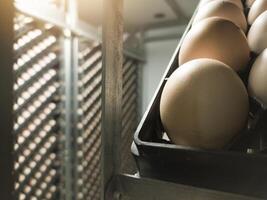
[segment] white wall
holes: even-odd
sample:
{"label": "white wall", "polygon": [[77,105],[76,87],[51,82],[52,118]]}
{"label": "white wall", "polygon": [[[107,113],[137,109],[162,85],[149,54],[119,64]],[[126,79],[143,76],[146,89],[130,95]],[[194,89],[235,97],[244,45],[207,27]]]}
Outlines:
{"label": "white wall", "polygon": [[156,88],[157,88],[165,70],[179,41],[177,40],[163,40],[165,41],[150,42],[145,44],[146,58],[146,62],[142,68],[142,115],[143,115],[147,108],[155,92]]}

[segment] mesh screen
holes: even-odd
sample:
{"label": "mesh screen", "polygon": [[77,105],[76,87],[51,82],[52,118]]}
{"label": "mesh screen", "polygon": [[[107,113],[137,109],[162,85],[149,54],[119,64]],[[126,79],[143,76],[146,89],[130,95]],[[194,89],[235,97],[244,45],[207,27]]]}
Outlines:
{"label": "mesh screen", "polygon": [[[101,133],[101,83],[102,79],[101,75],[102,71],[102,61],[101,44],[97,43],[93,44],[84,41],[80,42],[79,65],[79,91],[80,95],[78,98],[80,103],[80,107],[79,111],[80,115],[80,122],[78,126],[80,133],[77,138],[78,147],[78,151],[77,155],[78,159],[77,177],[78,193],[78,199],[95,200],[100,199],[100,175]],[[133,134],[137,124],[137,75],[137,62],[129,58],[125,57],[123,65],[123,104],[122,102],[123,111],[122,150],[123,169],[128,172],[134,170],[134,164],[130,152],[130,146],[133,138]]]}
{"label": "mesh screen", "polygon": [[[15,96],[14,111],[15,117],[14,130],[15,138],[14,151],[15,157],[14,172],[16,181],[15,186],[15,195],[18,200],[39,200],[64,199],[65,188],[64,169],[64,133],[61,125],[64,118],[64,114],[62,92],[64,86],[61,77],[62,64],[60,60],[63,55],[60,42],[62,35],[60,30],[50,24],[43,23],[33,18],[17,13],[14,22],[15,37],[14,46],[15,57],[14,62],[14,92]],[[101,119],[102,109],[101,105],[102,91],[102,59],[101,44],[97,42],[90,42],[81,37],[79,41],[78,66],[78,95],[72,99],[78,102],[78,124],[73,124],[75,134],[71,136],[73,147],[72,152],[75,156],[72,165],[74,181],[73,188],[75,199],[84,200],[95,200],[100,199],[100,183],[101,125]],[[123,99],[122,106],[123,110],[122,133],[122,158],[124,171],[129,172],[135,171],[134,164],[130,152],[130,146],[133,138],[133,134],[137,124],[138,96],[138,62],[125,56],[123,66]]]}
{"label": "mesh screen", "polygon": [[14,171],[16,180],[15,185],[15,192],[16,198],[20,200],[29,199],[58,199],[59,165],[58,143],[60,134],[58,121],[60,100],[59,89],[59,79],[58,75],[59,67],[59,54],[58,50],[59,42],[57,32],[52,25],[39,23],[32,18],[26,16],[21,14],[17,14],[14,21],[15,39],[14,43],[15,59],[13,67],[14,71],[14,92],[15,96],[14,111],[15,116],[14,131],[16,141],[14,146],[15,162]]}
{"label": "mesh screen", "polygon": [[77,155],[78,159],[77,166],[77,178],[78,190],[77,199],[100,199],[100,157],[101,135],[101,93],[102,89],[101,85],[102,77],[102,58],[101,47],[99,43],[92,44],[84,42],[80,42],[79,45],[79,79],[78,83],[79,91],[78,99],[79,103],[79,122],[77,126],[79,133],[77,137]]}

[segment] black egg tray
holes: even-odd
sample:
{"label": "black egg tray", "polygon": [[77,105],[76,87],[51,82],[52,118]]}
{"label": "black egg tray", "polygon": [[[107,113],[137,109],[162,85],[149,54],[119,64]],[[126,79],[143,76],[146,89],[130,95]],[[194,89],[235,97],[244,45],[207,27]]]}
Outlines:
{"label": "black egg tray", "polygon": [[[171,144],[168,140],[163,139],[164,131],[160,118],[159,105],[161,94],[165,84],[171,74],[178,66],[178,56],[181,43],[184,37],[189,30],[192,22],[192,19],[172,57],[165,73],[154,96],[135,133],[132,148],[132,152],[135,158],[140,176],[153,178],[188,185],[204,188],[240,194],[260,198],[267,199],[267,112],[257,100],[250,98],[250,107],[249,118],[247,126],[231,143],[221,150],[205,150]],[[238,74],[246,86],[249,71],[256,56],[252,54],[250,63],[246,70]]]}

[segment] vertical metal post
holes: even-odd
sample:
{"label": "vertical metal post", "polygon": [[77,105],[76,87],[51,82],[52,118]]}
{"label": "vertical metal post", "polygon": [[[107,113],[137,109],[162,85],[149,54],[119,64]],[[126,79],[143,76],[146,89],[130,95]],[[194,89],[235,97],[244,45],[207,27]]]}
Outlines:
{"label": "vertical metal post", "polygon": [[0,102],[0,125],[1,123],[0,132],[0,178],[0,198],[2,199],[9,200],[13,199],[14,184],[13,173],[13,138],[12,134],[13,130],[13,39],[13,20],[14,14],[13,1],[7,0],[2,0],[0,8],[0,56],[1,54],[0,60],[1,64],[0,71],[0,95],[1,93]]}
{"label": "vertical metal post", "polygon": [[[77,135],[78,113],[77,115],[78,107],[78,38],[68,29],[64,29],[64,69],[65,89],[64,93],[65,97],[65,132],[64,130],[65,136],[65,200],[72,200],[77,198],[77,181],[76,173],[77,161],[77,151],[76,145]],[[75,0],[66,0],[66,21],[67,27],[73,27],[76,22],[77,18],[77,4]]]}
{"label": "vertical metal post", "polygon": [[65,95],[65,118],[64,122],[65,144],[65,188],[66,195],[65,200],[71,200],[76,198],[75,190],[75,174],[74,169],[76,160],[75,141],[76,141],[77,127],[76,127],[78,119],[77,113],[78,107],[77,97],[78,93],[78,68],[78,42],[77,38],[73,37],[72,36],[70,31],[65,31],[64,48],[64,70],[63,75],[65,86],[64,97]]}
{"label": "vertical metal post", "polygon": [[104,0],[104,16],[103,21],[104,25],[103,32],[103,46],[102,50],[103,54],[103,110],[102,133],[102,199],[112,199],[113,197],[106,193],[108,190],[108,185],[115,174],[120,173],[121,164],[120,159],[121,155],[120,154],[121,126],[122,126],[121,122],[122,114],[121,110],[122,98],[122,75],[123,53],[123,0]]}

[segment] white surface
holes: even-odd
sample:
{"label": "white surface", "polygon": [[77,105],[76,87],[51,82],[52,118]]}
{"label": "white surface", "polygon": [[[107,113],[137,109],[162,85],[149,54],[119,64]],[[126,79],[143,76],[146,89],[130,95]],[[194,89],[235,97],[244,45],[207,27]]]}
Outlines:
{"label": "white surface", "polygon": [[145,47],[146,51],[147,61],[145,65],[143,66],[142,93],[142,115],[145,112],[156,90],[170,60],[175,49],[178,44],[179,40],[178,39],[176,40],[168,40],[149,43],[147,43]]}

